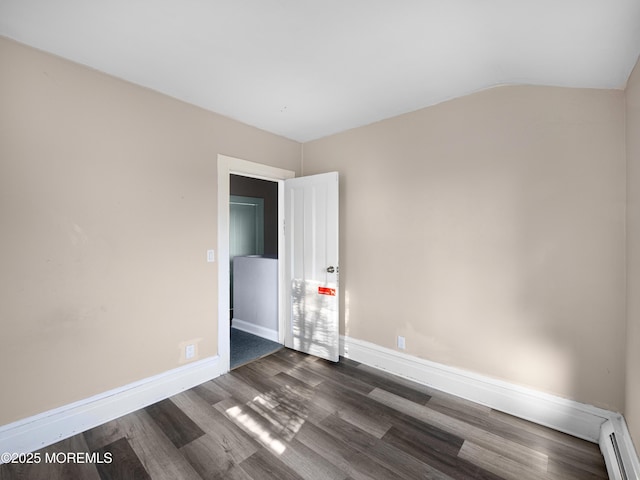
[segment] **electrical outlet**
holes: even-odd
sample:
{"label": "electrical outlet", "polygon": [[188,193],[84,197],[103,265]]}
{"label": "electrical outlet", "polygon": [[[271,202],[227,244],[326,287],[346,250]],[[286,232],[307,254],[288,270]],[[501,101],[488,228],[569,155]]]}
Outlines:
{"label": "electrical outlet", "polygon": [[210,263],[215,261],[215,255],[214,250],[207,250],[207,262],[209,262]]}
{"label": "electrical outlet", "polygon": [[404,350],[406,345],[405,344],[405,337],[401,336],[398,336],[397,339],[397,345],[398,349]]}
{"label": "electrical outlet", "polygon": [[190,359],[194,357],[195,355],[195,345],[191,344],[185,347],[185,357],[186,359]]}

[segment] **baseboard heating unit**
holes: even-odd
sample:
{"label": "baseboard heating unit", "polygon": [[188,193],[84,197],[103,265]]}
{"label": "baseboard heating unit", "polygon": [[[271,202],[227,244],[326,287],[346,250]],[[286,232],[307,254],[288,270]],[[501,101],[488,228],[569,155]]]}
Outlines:
{"label": "baseboard heating unit", "polygon": [[625,422],[622,417],[609,419],[602,425],[601,430],[599,444],[602,453],[604,457],[609,477],[612,480],[640,480],[640,465]]}

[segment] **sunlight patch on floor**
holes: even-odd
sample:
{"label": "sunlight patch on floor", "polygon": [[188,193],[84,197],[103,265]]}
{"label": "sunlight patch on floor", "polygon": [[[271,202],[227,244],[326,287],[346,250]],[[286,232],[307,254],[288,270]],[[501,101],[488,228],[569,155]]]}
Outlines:
{"label": "sunlight patch on floor", "polygon": [[239,424],[264,446],[270,449],[280,456],[286,449],[285,445],[280,440],[272,437],[271,433],[266,430],[247,414],[243,412],[239,406],[235,406],[226,410],[226,413]]}

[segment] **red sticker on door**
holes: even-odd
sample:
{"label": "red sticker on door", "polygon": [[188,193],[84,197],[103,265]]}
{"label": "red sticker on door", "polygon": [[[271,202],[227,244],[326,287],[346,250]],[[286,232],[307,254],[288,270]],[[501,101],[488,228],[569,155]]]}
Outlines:
{"label": "red sticker on door", "polygon": [[336,292],[334,288],[320,287],[318,287],[318,294],[331,296],[335,296],[336,294]]}

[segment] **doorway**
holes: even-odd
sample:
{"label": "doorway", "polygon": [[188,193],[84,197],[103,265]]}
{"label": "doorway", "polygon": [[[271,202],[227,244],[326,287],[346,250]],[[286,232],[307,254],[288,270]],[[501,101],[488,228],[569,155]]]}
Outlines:
{"label": "doorway", "polygon": [[230,356],[230,369],[236,368],[275,351],[282,347],[278,339],[278,182],[242,175],[230,174],[229,224]]}
{"label": "doorway", "polygon": [[218,322],[218,356],[221,374],[228,372],[230,365],[230,270],[229,251],[230,179],[232,174],[275,182],[278,186],[278,219],[277,223],[278,247],[277,280],[278,290],[277,340],[281,345],[332,361],[339,361],[339,290],[338,286],[339,216],[339,176],[337,171],[295,178],[295,172],[218,154]]}
{"label": "doorway", "polygon": [[[283,220],[284,216],[284,179],[295,178],[295,172],[248,161],[223,155],[218,155],[218,292],[218,354],[220,362],[220,372],[224,373],[230,371],[230,336],[231,332],[230,311],[230,250],[229,246],[230,236],[229,218],[230,210],[230,193],[231,176],[236,175],[269,181],[277,185],[278,197],[277,208],[278,212],[276,228],[277,234],[277,255],[280,260],[285,256],[284,248],[285,244]],[[277,340],[278,344],[284,344],[285,306],[286,302],[284,288],[284,268],[280,261],[278,267],[278,317]]]}

